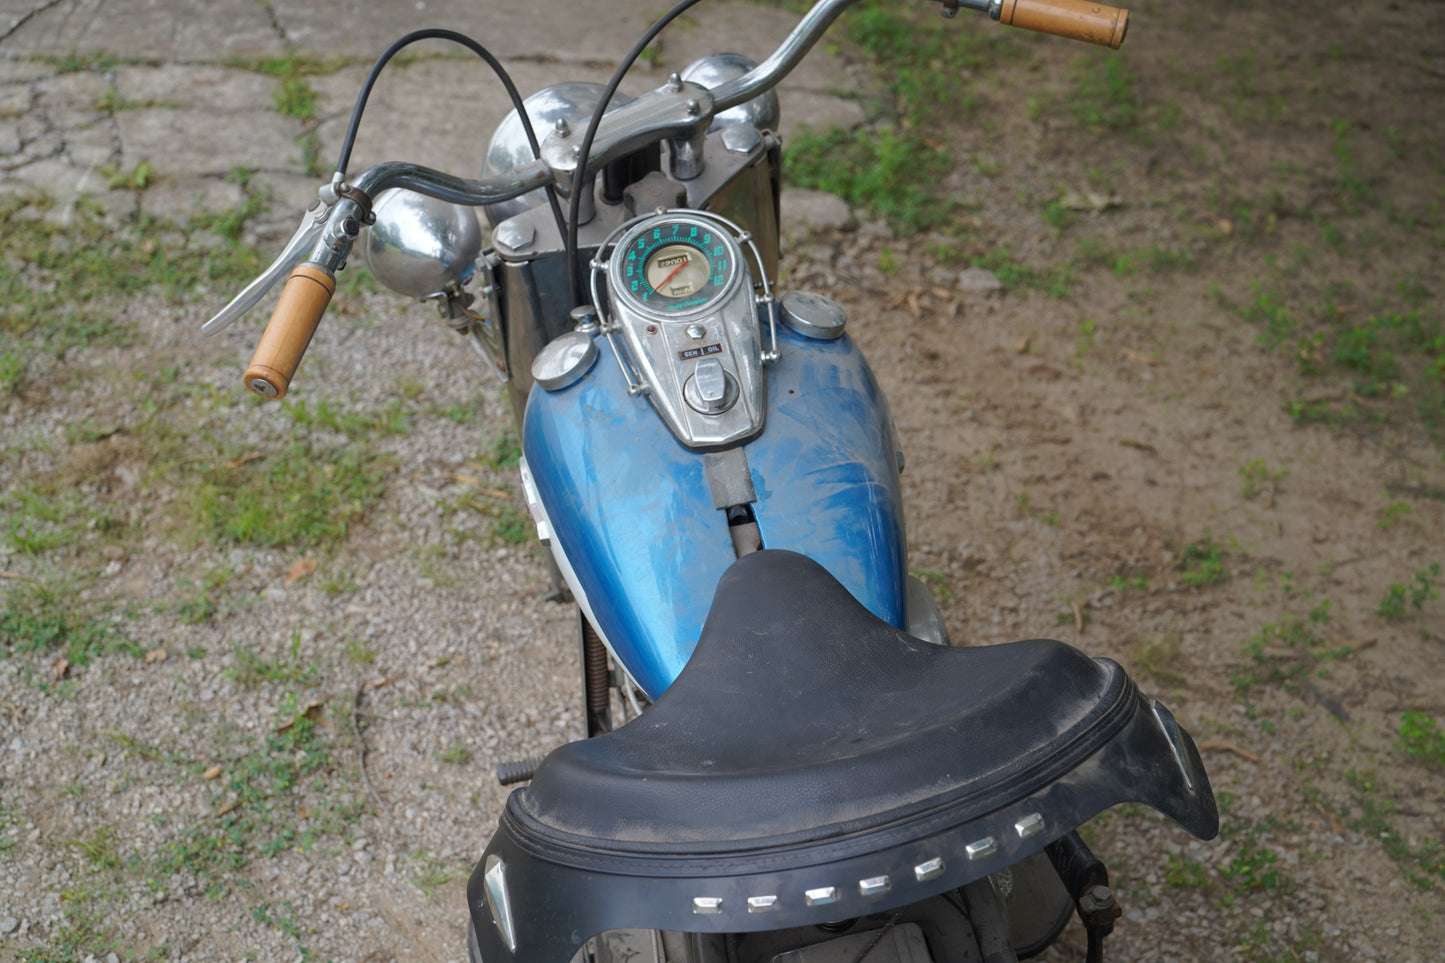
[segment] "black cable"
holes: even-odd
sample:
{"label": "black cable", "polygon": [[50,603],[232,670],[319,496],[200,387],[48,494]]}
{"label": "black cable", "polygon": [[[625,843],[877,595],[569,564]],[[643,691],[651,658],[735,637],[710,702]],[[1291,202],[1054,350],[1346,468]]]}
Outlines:
{"label": "black cable", "polygon": [[586,186],[585,172],[593,141],[607,107],[626,73],[644,50],[667,25],[701,0],[681,0],[651,27],[622,61],[606,87],[587,127],[574,171],[569,201],[566,241],[566,248],[569,282],[573,305],[583,305],[579,286],[580,260],[578,246],[578,235],[582,192]]}
{"label": "black cable", "polygon": [[[540,147],[521,96],[510,77],[497,59],[476,40],[455,31],[439,28],[429,28],[408,33],[389,46],[372,66],[358,94],[343,142],[335,170],[344,175],[349,163],[362,116],[371,92],[382,70],[396,54],[409,45],[426,39],[438,39],[456,43],[472,51],[490,66],[502,84],[518,115],[530,148],[535,158],[540,158]],[[550,202],[559,235],[566,236],[562,212],[553,185],[548,184],[545,189]]]}

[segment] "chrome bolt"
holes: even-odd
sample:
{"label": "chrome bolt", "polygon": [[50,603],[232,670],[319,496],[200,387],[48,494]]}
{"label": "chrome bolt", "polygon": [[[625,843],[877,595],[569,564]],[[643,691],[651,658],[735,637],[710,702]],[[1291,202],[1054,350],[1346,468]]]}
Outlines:
{"label": "chrome bolt", "polygon": [[682,81],[678,73],[674,72],[669,75],[665,86],[668,91],[674,93],[679,92],[682,88]]}
{"label": "chrome bolt", "polygon": [[689,99],[686,103],[686,111],[689,116],[695,116],[699,114],[701,106],[697,100],[693,99]]}
{"label": "chrome bolt", "polygon": [[723,145],[729,152],[740,153],[747,153],[754,149],[761,142],[761,138],[756,129],[748,125],[737,124],[725,127],[721,136]]}
{"label": "chrome bolt", "polygon": [[562,138],[566,138],[570,136],[571,130],[565,118],[558,117],[554,126],[554,130],[557,135]]}
{"label": "chrome bolt", "polygon": [[525,222],[509,221],[504,223],[495,230],[493,236],[494,243],[516,251],[524,250],[532,245],[535,238],[535,227]]}

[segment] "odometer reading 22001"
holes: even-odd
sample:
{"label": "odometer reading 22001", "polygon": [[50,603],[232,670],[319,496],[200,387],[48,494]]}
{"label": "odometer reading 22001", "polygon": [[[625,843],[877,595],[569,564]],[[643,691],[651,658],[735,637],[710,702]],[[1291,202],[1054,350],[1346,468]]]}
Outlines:
{"label": "odometer reading 22001", "polygon": [[640,302],[655,310],[672,311],[700,306],[711,300],[725,288],[734,268],[728,245],[722,237],[705,225],[677,221],[655,224],[630,242],[623,263],[623,278],[628,292]]}

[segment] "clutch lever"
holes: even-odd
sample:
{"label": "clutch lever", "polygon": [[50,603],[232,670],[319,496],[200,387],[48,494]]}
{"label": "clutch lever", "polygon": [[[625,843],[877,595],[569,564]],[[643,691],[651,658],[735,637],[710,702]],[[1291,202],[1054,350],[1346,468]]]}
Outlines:
{"label": "clutch lever", "polygon": [[330,215],[332,206],[317,197],[303,215],[299,226],[280,254],[266,270],[249,284],[212,318],[203,324],[201,330],[204,335],[213,335],[237,320],[258,303],[276,283],[289,275],[293,267],[310,253],[320,238]]}

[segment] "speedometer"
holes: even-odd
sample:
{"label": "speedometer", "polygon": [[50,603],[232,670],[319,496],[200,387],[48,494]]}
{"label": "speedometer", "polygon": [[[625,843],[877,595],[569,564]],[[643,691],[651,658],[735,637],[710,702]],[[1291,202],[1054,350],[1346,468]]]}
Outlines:
{"label": "speedometer", "polygon": [[647,222],[642,229],[625,239],[619,250],[625,250],[619,261],[621,286],[634,300],[653,310],[670,314],[691,314],[693,309],[709,304],[728,289],[737,269],[736,247],[733,240],[712,224],[684,217],[670,217]]}

